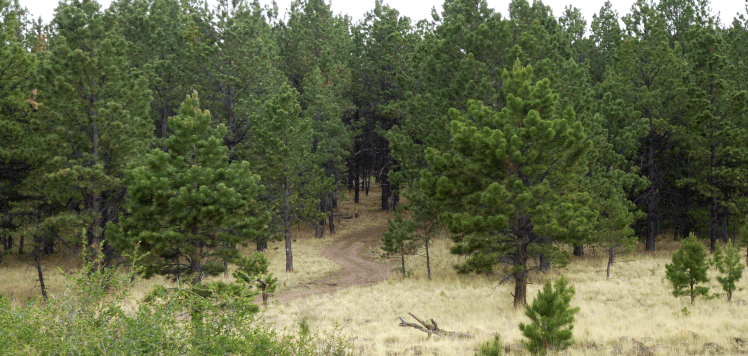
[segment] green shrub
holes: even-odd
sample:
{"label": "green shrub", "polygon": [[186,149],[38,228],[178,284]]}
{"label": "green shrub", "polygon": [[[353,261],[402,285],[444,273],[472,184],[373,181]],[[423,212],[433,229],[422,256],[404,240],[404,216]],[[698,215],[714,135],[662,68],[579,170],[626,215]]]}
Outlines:
{"label": "green shrub", "polygon": [[253,319],[253,315],[259,308],[252,302],[256,293],[236,293],[237,289],[210,282],[197,288],[191,286],[172,288],[157,287],[132,311],[125,310],[128,289],[135,279],[114,269],[98,269],[94,263],[89,263],[77,273],[66,276],[67,288],[64,294],[51,296],[48,302],[38,299],[29,301],[24,305],[16,305],[6,298],[0,298],[0,352],[4,355],[224,355],[282,356],[353,355],[353,347],[347,338],[338,333],[320,336],[312,334],[303,336],[298,335],[280,336],[271,327]]}
{"label": "green shrub", "polygon": [[544,354],[550,349],[563,350],[572,344],[572,332],[575,314],[579,311],[579,308],[570,308],[570,302],[576,291],[563,276],[556,281],[554,287],[549,280],[532,303],[526,307],[525,314],[532,320],[531,324],[520,323],[519,327],[523,334],[528,340],[524,344],[532,354]]}
{"label": "green shrub", "polygon": [[499,336],[497,335],[493,340],[483,344],[476,354],[476,356],[503,356],[503,345]]}

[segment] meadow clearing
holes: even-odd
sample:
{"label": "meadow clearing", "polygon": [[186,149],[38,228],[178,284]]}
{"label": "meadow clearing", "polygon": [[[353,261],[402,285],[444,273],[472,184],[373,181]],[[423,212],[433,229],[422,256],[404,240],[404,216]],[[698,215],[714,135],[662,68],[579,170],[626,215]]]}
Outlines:
{"label": "meadow clearing", "polygon": [[[358,250],[361,257],[391,266],[392,271],[385,281],[369,286],[339,286],[323,293],[288,299],[282,297],[294,292],[319,288],[314,282],[339,272],[341,265],[321,256],[323,248],[373,227],[385,226],[388,213],[378,210],[378,197],[374,192],[357,205],[344,201],[339,208],[346,214],[358,213],[361,217],[336,221],[336,235],[315,239],[309,226],[298,226],[294,231],[294,272],[285,272],[283,242],[272,242],[266,253],[271,261],[270,269],[279,280],[279,288],[267,309],[261,309],[257,318],[291,335],[303,328],[322,334],[337,330],[350,338],[362,355],[473,355],[480,345],[499,334],[509,354],[523,354],[522,337],[517,324],[529,321],[523,311],[512,308],[512,283],[499,284],[498,276],[458,275],[451,266],[460,258],[449,253],[450,239],[444,234],[435,240],[431,247],[432,281],[427,280],[424,253],[407,257],[407,276],[403,278],[399,272],[399,260],[382,258],[376,246],[366,245]],[[663,235],[655,253],[644,252],[642,248],[620,257],[612,269],[610,279],[605,274],[607,255],[588,246],[585,257],[574,257],[567,267],[533,275],[528,290],[528,302],[532,301],[544,282],[565,275],[577,290],[571,305],[579,308],[574,329],[575,345],[561,354],[576,355],[653,355],[748,354],[748,277],[741,280],[731,303],[723,296],[707,300],[698,298],[692,307],[687,298],[674,298],[669,282],[665,278],[665,266],[680,244]],[[0,275],[0,293],[20,302],[39,293],[34,281],[36,272],[29,261],[10,257],[3,263]],[[474,338],[466,339],[431,337],[416,329],[399,327],[399,316],[412,323],[409,312],[423,319],[433,318],[445,330],[470,333]],[[134,309],[139,301],[156,283],[169,285],[163,278],[138,281],[133,287],[126,302]],[[45,261],[45,265],[61,265],[63,271],[77,268],[73,257],[61,253]],[[50,294],[64,291],[59,269],[47,268]],[[712,268],[710,272],[712,294],[722,292],[714,278],[716,271]]]}

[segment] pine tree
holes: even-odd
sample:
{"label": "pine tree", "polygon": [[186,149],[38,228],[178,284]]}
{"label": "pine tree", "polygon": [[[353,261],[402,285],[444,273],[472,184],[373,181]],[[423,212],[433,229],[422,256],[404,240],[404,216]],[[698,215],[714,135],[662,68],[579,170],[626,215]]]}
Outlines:
{"label": "pine tree", "polygon": [[677,165],[672,159],[671,145],[673,126],[684,119],[685,97],[683,81],[684,63],[680,47],[674,48],[669,45],[665,20],[650,3],[644,0],[639,0],[632,7],[631,13],[621,18],[626,26],[626,36],[618,47],[604,82],[598,90],[602,93],[611,93],[612,97],[607,104],[618,107],[609,108],[625,121],[611,121],[609,132],[614,140],[624,141],[624,145],[629,146],[634,143],[632,155],[629,159],[641,169],[640,174],[651,182],[646,189],[632,194],[631,200],[636,201],[646,213],[646,222],[640,231],[645,239],[645,249],[649,251],[655,250],[655,243],[661,221],[662,208],[660,204],[664,194],[674,187],[668,179],[666,167],[670,164]]}
{"label": "pine tree", "polygon": [[353,174],[350,178],[353,184],[348,189],[354,189],[354,201],[358,202],[359,180],[365,172],[377,172],[376,177],[382,186],[381,205],[383,210],[396,209],[407,182],[400,182],[395,176],[402,168],[399,159],[393,159],[386,133],[391,129],[403,123],[405,115],[401,110],[391,108],[404,99],[405,89],[397,78],[408,70],[414,51],[420,40],[409,18],[400,15],[398,11],[380,1],[376,1],[373,9],[365,14],[364,20],[352,29],[355,43],[351,67],[353,71],[353,77],[351,95],[356,107],[354,124],[357,132],[355,155],[349,163]]}
{"label": "pine tree", "polygon": [[678,181],[682,185],[688,185],[707,202],[703,205],[708,214],[708,224],[710,243],[710,251],[715,252],[717,240],[725,237],[725,220],[732,216],[747,210],[743,197],[748,190],[748,183],[734,177],[748,175],[748,145],[744,139],[748,134],[746,127],[748,120],[748,91],[740,90],[733,78],[736,68],[729,63],[726,55],[727,49],[722,36],[722,31],[711,25],[689,32],[691,40],[689,56],[691,68],[687,76],[689,83],[688,121],[683,125],[680,138],[683,142],[693,171]]}
{"label": "pine tree", "polygon": [[[304,77],[302,103],[305,108],[302,114],[312,121],[312,126],[314,134],[312,150],[322,163],[322,167],[326,177],[332,178],[334,183],[331,191],[322,193],[319,211],[327,216],[329,220],[329,230],[331,234],[335,233],[333,215],[338,201],[337,188],[345,179],[345,168],[344,161],[347,157],[351,149],[351,133],[342,121],[342,111],[340,100],[336,100],[335,89],[329,80],[323,77],[322,71],[317,67],[308,75]],[[317,228],[317,236],[322,237],[325,223],[323,218]]]}
{"label": "pine tree", "polygon": [[558,97],[551,91],[548,79],[534,82],[533,67],[522,67],[517,61],[512,72],[505,71],[503,88],[509,105],[498,113],[475,101],[469,101],[467,114],[462,114],[454,108],[450,112],[452,119],[448,152],[429,147],[426,153],[428,168],[421,171],[420,188],[431,201],[445,208],[439,219],[456,236],[452,252],[469,257],[457,267],[460,272],[490,272],[498,263],[508,263],[507,271],[515,281],[514,306],[519,307],[526,305],[526,289],[530,260],[538,256],[562,263],[566,256],[546,241],[568,242],[590,230],[598,214],[590,208],[591,202],[589,193],[579,190],[576,183],[581,173],[587,170],[582,159],[591,146],[582,126],[569,107],[560,116],[554,108]]}
{"label": "pine tree", "polygon": [[690,234],[688,238],[684,240],[683,244],[680,249],[675,252],[672,258],[672,263],[666,265],[666,278],[670,281],[674,288],[673,293],[674,297],[685,296],[689,296],[692,304],[697,296],[702,296],[707,297],[710,288],[698,285],[709,281],[707,274],[709,263],[706,250],[701,242],[699,242],[694,234]]}
{"label": "pine tree", "polygon": [[552,285],[550,281],[546,282],[532,304],[526,307],[525,314],[532,320],[531,324],[520,323],[519,327],[525,337],[530,340],[524,343],[531,353],[544,355],[549,349],[558,350],[564,350],[573,343],[572,334],[575,314],[579,311],[579,307],[571,308],[570,303],[575,293],[575,289],[563,275]]}
{"label": "pine tree", "polygon": [[198,69],[193,59],[194,49],[189,40],[194,38],[190,32],[192,21],[185,7],[177,1],[167,0],[147,0],[141,1],[119,0],[113,2],[108,10],[113,16],[123,37],[130,43],[128,49],[130,65],[134,68],[140,68],[149,76],[149,85],[153,94],[151,105],[151,118],[156,138],[168,137],[168,119],[177,115],[185,94],[196,88]]}
{"label": "pine tree", "polygon": [[268,210],[272,212],[277,225],[281,227],[285,241],[286,255],[286,271],[293,271],[293,262],[291,226],[303,219],[317,220],[322,217],[317,211],[320,201],[320,196],[332,190],[333,180],[324,176],[320,157],[312,152],[314,134],[311,119],[302,115],[296,90],[284,83],[277,95],[266,104],[264,114],[255,117],[252,126],[252,134],[255,139],[252,147],[257,166],[257,170],[263,172],[262,183],[267,188],[265,201],[269,204]]}
{"label": "pine tree", "polygon": [[127,207],[128,214],[114,227],[107,230],[108,237],[123,251],[136,251],[149,253],[141,260],[146,278],[156,274],[168,276],[174,279],[189,278],[193,285],[200,283],[205,277],[218,275],[225,270],[223,261],[234,262],[240,255],[233,246],[254,240],[255,235],[264,233],[267,217],[256,200],[261,191],[260,178],[251,172],[249,162],[236,162],[229,164],[228,149],[222,142],[227,129],[222,125],[212,129],[210,112],[199,110],[197,92],[185,99],[178,116],[170,118],[169,125],[175,132],[165,141],[166,151],[154,149],[146,157],[146,163],[129,171],[127,185],[130,198]]}
{"label": "pine tree", "polygon": [[24,189],[30,195],[43,197],[31,209],[46,208],[42,223],[55,225],[57,230],[64,228],[77,231],[86,225],[88,250],[94,255],[102,249],[106,257],[102,262],[108,264],[116,253],[104,238],[107,223],[117,219],[117,213],[124,200],[125,188],[121,180],[128,165],[140,159],[153,138],[151,128],[147,121],[151,93],[147,86],[147,77],[135,68],[131,68],[127,60],[128,43],[111,23],[117,22],[110,15],[102,12],[99,4],[94,1],[69,0],[59,4],[52,22],[56,35],[48,42],[49,49],[39,53],[38,101],[45,103],[28,123],[28,129],[40,138],[37,149],[42,162],[26,182]]}
{"label": "pine tree", "polygon": [[[329,219],[330,232],[334,233],[333,211],[337,205],[338,199],[337,188],[345,178],[345,168],[342,164],[352,147],[351,134],[342,119],[344,111],[352,109],[350,101],[351,72],[348,64],[351,51],[350,18],[346,16],[334,15],[330,3],[325,0],[297,0],[290,3],[287,22],[279,21],[275,28],[280,51],[279,66],[290,83],[301,95],[299,101],[304,115],[312,120],[315,139],[313,149],[315,153],[324,156],[319,162],[327,177],[332,179],[334,183],[329,191],[321,193],[321,200],[318,211]],[[316,231],[319,237],[324,231],[324,220],[321,219]]]}
{"label": "pine tree", "polygon": [[28,134],[25,123],[33,111],[39,109],[39,102],[36,103],[32,84],[36,57],[25,49],[23,38],[20,34],[23,25],[20,10],[5,0],[0,0],[0,41],[5,44],[0,48],[0,116],[0,244],[6,253],[14,246],[12,234],[19,225],[13,222],[11,211],[14,203],[29,199],[22,192],[22,185],[31,170],[40,160],[40,155],[36,148],[38,147],[37,136]]}
{"label": "pine tree", "polygon": [[190,10],[193,14],[190,27],[187,31],[190,41],[191,57],[200,72],[197,82],[202,91],[206,108],[211,111],[215,124],[223,124],[229,129],[224,140],[230,151],[231,159],[250,160],[249,146],[253,144],[248,136],[253,116],[261,115],[265,104],[277,93],[285,79],[278,67],[279,61],[277,44],[273,40],[272,29],[266,19],[267,12],[261,8],[257,2],[220,0],[215,8],[208,10],[208,1],[200,1]]}
{"label": "pine tree", "polygon": [[417,228],[415,220],[409,219],[403,219],[402,213],[397,213],[395,219],[388,218],[388,231],[384,233],[381,240],[383,246],[380,248],[389,256],[395,255],[401,257],[401,268],[403,277],[406,276],[405,256],[414,254],[417,250],[419,239],[415,232]]}
{"label": "pine tree", "polygon": [[733,292],[737,289],[735,283],[741,279],[743,271],[745,267],[740,261],[739,250],[733,243],[728,243],[724,251],[721,248],[717,247],[713,258],[717,269],[721,275],[716,277],[716,278],[726,293],[728,301],[732,299]]}

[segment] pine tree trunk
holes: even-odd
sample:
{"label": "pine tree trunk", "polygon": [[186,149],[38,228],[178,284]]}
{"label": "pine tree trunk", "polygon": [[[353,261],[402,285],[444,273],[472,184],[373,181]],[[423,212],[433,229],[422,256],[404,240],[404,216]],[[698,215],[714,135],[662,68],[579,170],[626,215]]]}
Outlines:
{"label": "pine tree trunk", "polygon": [[580,244],[578,245],[574,245],[573,248],[573,252],[574,256],[584,256],[584,245]]}
{"label": "pine tree trunk", "polygon": [[615,253],[615,246],[611,246],[613,247],[609,247],[608,252],[609,257],[608,260],[606,272],[606,278],[609,278],[610,274],[611,265],[614,263]]}
{"label": "pine tree trunk", "polygon": [[406,275],[405,266],[405,259],[404,254],[401,254],[401,255],[402,273],[404,279]]}
{"label": "pine tree trunk", "polygon": [[389,201],[389,199],[391,195],[391,186],[388,181],[386,175],[381,181],[381,186],[382,190],[381,197],[381,209],[384,211],[390,210]]}
{"label": "pine tree trunk", "polygon": [[[524,308],[527,303],[526,299],[527,291],[527,263],[528,257],[527,246],[529,239],[529,231],[522,226],[527,226],[530,224],[520,221],[518,225],[519,230],[519,235],[517,238],[517,253],[515,262],[519,268],[512,273],[515,281],[515,288],[513,304],[515,308]],[[524,217],[519,220],[524,220],[528,218]]]}
{"label": "pine tree trunk", "polygon": [[354,168],[354,203],[359,205],[360,201],[360,181],[359,166],[357,163]]}
{"label": "pine tree trunk", "polygon": [[370,169],[366,168],[364,174],[365,172],[365,195],[367,196],[369,195],[370,183],[371,177],[371,173]]}
{"label": "pine tree trunk", "polygon": [[291,221],[289,211],[290,207],[289,206],[290,189],[288,181],[288,178],[284,178],[284,190],[283,213],[284,233],[285,237],[286,259],[286,271],[289,272],[293,271],[293,266],[292,243],[290,229]]}
{"label": "pine tree trunk", "polygon": [[[97,191],[98,189],[98,183],[95,179],[92,187],[93,193],[91,197],[92,203],[93,222],[90,229],[91,237],[89,244],[91,255],[91,260],[96,262],[99,251],[102,249],[101,242],[101,236],[103,229],[102,222],[101,193]],[[92,127],[92,155],[95,163],[99,158],[99,132],[98,125],[94,124]]]}
{"label": "pine tree trunk", "polygon": [[34,257],[39,281],[42,295],[44,300],[48,300],[48,297],[45,283],[44,281],[43,272],[40,260],[41,250],[39,246],[40,240],[34,250]]}
{"label": "pine tree trunk", "polygon": [[192,244],[196,251],[194,255],[190,256],[190,271],[193,276],[192,285],[196,285],[202,281],[202,265],[201,261],[202,255],[202,243],[198,237],[200,232],[199,228],[195,226],[191,228],[191,232],[192,236],[194,236]]}
{"label": "pine tree trunk", "polygon": [[425,246],[426,257],[427,271],[428,279],[430,282],[431,278],[430,257],[429,244],[429,240],[431,240],[427,237],[424,238]]}
{"label": "pine tree trunk", "polygon": [[[712,192],[710,212],[710,251],[713,255],[716,249],[716,242],[718,238],[718,202],[714,192]],[[714,189],[716,188],[716,177],[714,171],[716,164],[715,150],[715,146],[713,143],[711,146],[711,155],[710,159],[711,165],[710,170],[710,180],[711,188]]]}
{"label": "pine tree trunk", "polygon": [[[655,247],[657,216],[658,193],[654,183],[648,188],[647,225],[647,235],[646,239],[645,250],[650,251],[654,251]],[[651,180],[655,179],[656,169],[654,160],[655,156],[654,138],[650,138],[649,147],[647,148],[648,166],[648,178]]]}
{"label": "pine tree trunk", "polygon": [[334,211],[335,210],[331,209],[329,215],[329,224],[328,222],[329,230],[331,235],[335,234],[334,215]]}

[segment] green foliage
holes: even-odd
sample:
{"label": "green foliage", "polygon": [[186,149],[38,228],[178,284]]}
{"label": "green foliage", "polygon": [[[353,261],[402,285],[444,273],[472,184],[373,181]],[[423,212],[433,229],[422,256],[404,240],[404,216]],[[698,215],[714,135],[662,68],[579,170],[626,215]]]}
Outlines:
{"label": "green foliage", "polygon": [[251,318],[256,309],[252,294],[223,293],[216,286],[197,288],[193,286],[172,288],[157,287],[133,310],[127,308],[135,302],[129,298],[128,288],[137,281],[134,273],[138,268],[133,265],[129,274],[117,269],[96,267],[98,263],[86,263],[81,270],[65,277],[67,291],[44,302],[38,299],[28,301],[25,305],[0,296],[0,345],[3,355],[209,355],[222,354],[272,356],[353,355],[353,347],[346,337],[337,331],[327,335],[281,336],[268,326]]}
{"label": "green foliage", "polygon": [[395,255],[401,257],[402,265],[402,273],[404,278],[406,274],[405,263],[405,256],[414,254],[419,246],[420,238],[415,232],[417,228],[416,222],[411,219],[403,219],[402,213],[397,213],[394,219],[387,218],[388,224],[388,231],[384,233],[381,240],[383,245],[381,248],[385,252],[385,256],[390,256]]}
{"label": "green foliage", "polygon": [[739,248],[735,246],[730,241],[727,245],[724,251],[718,246],[714,254],[714,262],[718,271],[721,275],[716,277],[716,278],[726,293],[728,301],[731,300],[733,293],[736,289],[736,282],[740,280],[745,266],[741,263],[739,253]]}
{"label": "green foliage", "polygon": [[683,296],[690,296],[692,305],[696,296],[701,296],[708,297],[709,287],[700,286],[697,284],[709,282],[707,271],[709,267],[709,263],[706,250],[701,242],[697,240],[695,235],[691,234],[683,243],[680,249],[675,252],[672,258],[672,263],[666,265],[666,277],[672,284],[674,289],[672,294],[676,297]]}
{"label": "green foliage", "polygon": [[502,356],[504,353],[504,348],[500,337],[497,334],[494,339],[482,345],[475,355],[476,356]]}
{"label": "green foliage", "polygon": [[524,67],[517,61],[512,71],[505,71],[503,88],[508,105],[499,112],[476,101],[469,101],[467,113],[463,114],[454,108],[449,111],[452,119],[449,145],[443,149],[428,148],[426,154],[428,168],[421,171],[420,188],[425,196],[445,209],[438,218],[452,232],[456,243],[451,252],[468,256],[457,268],[463,272],[491,272],[498,263],[505,263],[515,282],[515,307],[526,305],[525,289],[530,260],[537,259],[564,264],[566,255],[548,240],[570,242],[589,232],[599,215],[592,207],[591,195],[579,187],[580,178],[587,169],[584,158],[591,144],[573,110],[569,107],[560,114],[556,109],[558,97],[551,89],[549,79],[535,80],[532,67]]}
{"label": "green foliage", "polygon": [[165,142],[167,150],[154,149],[146,157],[146,164],[130,170],[127,181],[130,200],[127,209],[130,213],[115,226],[107,230],[108,236],[121,251],[129,251],[137,246],[151,254],[141,261],[146,278],[158,273],[176,279],[189,276],[194,285],[207,276],[216,276],[225,270],[224,263],[235,261],[239,255],[236,244],[245,244],[263,232],[268,215],[261,211],[256,199],[260,192],[259,176],[252,174],[248,162],[229,163],[228,150],[222,143],[226,128],[222,125],[217,128],[210,128],[211,114],[200,110],[197,92],[185,100],[180,109],[180,115],[169,119],[169,125],[175,132]]}
{"label": "green foliage", "polygon": [[263,302],[266,307],[269,296],[274,293],[277,287],[277,278],[273,277],[273,274],[268,272],[270,261],[261,253],[257,252],[249,257],[244,257],[235,262],[237,268],[232,274],[236,280],[250,286],[254,286],[259,289]]}
{"label": "green foliage", "polygon": [[317,211],[321,196],[333,190],[334,180],[325,176],[321,161],[324,156],[313,151],[314,134],[312,118],[303,115],[298,99],[298,91],[284,83],[278,93],[266,103],[263,114],[253,117],[251,133],[255,138],[255,143],[252,148],[257,170],[263,172],[262,183],[266,189],[264,199],[275,222],[283,232],[286,243],[286,271],[293,271],[291,226],[304,219],[314,220],[324,217]]}
{"label": "green foliage", "polygon": [[545,354],[549,349],[558,350],[564,350],[573,343],[572,332],[574,321],[574,316],[580,308],[570,308],[570,302],[575,293],[575,289],[563,275],[552,285],[548,280],[531,305],[526,307],[525,314],[532,320],[531,324],[520,323],[519,327],[525,337],[529,339],[524,345],[534,354]]}

